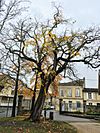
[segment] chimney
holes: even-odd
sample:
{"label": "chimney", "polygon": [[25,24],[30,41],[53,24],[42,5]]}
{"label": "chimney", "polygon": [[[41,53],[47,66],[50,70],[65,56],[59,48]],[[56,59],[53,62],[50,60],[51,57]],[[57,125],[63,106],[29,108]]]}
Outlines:
{"label": "chimney", "polygon": [[98,92],[100,96],[100,71],[99,69],[98,76]]}

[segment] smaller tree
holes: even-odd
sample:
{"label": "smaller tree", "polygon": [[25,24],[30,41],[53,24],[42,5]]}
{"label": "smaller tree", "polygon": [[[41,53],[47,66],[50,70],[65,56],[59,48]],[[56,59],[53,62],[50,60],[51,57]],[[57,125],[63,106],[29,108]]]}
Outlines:
{"label": "smaller tree", "polygon": [[[9,27],[8,29],[9,25],[9,24],[12,20],[14,23],[14,21],[18,15],[19,15],[23,12],[21,11],[25,11],[26,7],[23,6],[22,8],[22,5],[23,1],[21,0],[11,0],[8,2],[7,0],[5,1],[1,0],[0,3],[0,38],[1,46],[0,50],[2,54],[0,56],[1,60],[6,59],[7,61],[9,57],[9,61],[10,59],[12,63],[13,61],[13,66],[14,64],[17,68],[16,73],[15,91],[15,93],[13,103],[12,115],[14,118],[15,114],[16,104],[17,92],[18,88],[18,84],[20,69],[20,59],[19,54],[18,56],[17,54],[18,58],[16,56],[16,59],[15,60],[15,56],[14,53],[11,58],[11,54],[9,54],[8,46],[7,48],[5,44],[2,40],[3,37],[4,39],[5,33],[10,32]],[[8,68],[9,69],[7,70],[7,66],[9,66],[6,62],[6,72],[5,70],[6,74],[8,70],[8,74],[9,73],[11,72],[11,67]],[[18,64],[14,63],[17,61],[14,61],[17,59],[18,60],[17,63]]]}

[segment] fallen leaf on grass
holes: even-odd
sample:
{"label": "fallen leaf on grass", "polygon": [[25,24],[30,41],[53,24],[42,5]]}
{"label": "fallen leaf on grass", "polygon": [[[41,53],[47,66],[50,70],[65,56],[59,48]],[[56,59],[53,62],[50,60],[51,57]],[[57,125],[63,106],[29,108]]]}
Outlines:
{"label": "fallen leaf on grass", "polygon": [[20,129],[19,127],[17,133],[21,133],[23,129],[21,126]]}
{"label": "fallen leaf on grass", "polygon": [[48,131],[48,133],[51,133],[51,131]]}
{"label": "fallen leaf on grass", "polygon": [[26,133],[29,133],[31,131],[28,129],[27,128]]}

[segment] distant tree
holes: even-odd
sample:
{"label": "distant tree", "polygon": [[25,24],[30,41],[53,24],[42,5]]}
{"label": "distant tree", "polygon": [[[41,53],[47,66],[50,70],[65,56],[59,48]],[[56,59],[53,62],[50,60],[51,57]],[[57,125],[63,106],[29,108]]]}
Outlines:
{"label": "distant tree", "polygon": [[1,32],[5,26],[8,26],[4,24],[8,24],[6,23],[11,22],[9,21],[13,19],[23,11],[25,7],[22,7],[20,6],[22,2],[22,0],[9,0],[11,1],[5,0],[0,0],[0,34]]}
{"label": "distant tree", "polygon": [[[17,19],[17,16],[21,14],[24,9],[25,11],[25,7],[23,6],[22,5],[23,1],[21,0],[9,0],[11,1],[5,0],[1,0],[0,3],[0,39],[1,41],[3,37],[4,38],[5,31],[10,32],[8,29],[9,25],[9,23],[13,22],[12,23],[16,20],[14,19]],[[20,59],[19,55],[18,58],[13,55],[12,54],[12,58],[11,55],[7,50],[4,43],[1,43],[4,45],[1,45],[0,50],[0,58],[3,63],[5,62],[5,60],[7,61],[6,64],[7,64],[5,72],[7,74],[8,72],[9,76],[11,76],[10,73],[12,69],[11,68],[10,66],[8,69],[8,65],[9,66],[11,62],[17,67],[16,72],[16,76],[15,89],[15,93],[13,103],[12,115],[13,117],[15,116],[16,100],[17,96],[18,84],[19,77],[20,67]],[[14,60],[17,60],[17,63],[15,63],[16,61]],[[9,57],[9,62],[8,60]],[[4,62],[2,61],[4,60]]]}
{"label": "distant tree", "polygon": [[[76,31],[75,33],[73,29],[73,31],[68,28],[69,20],[64,19],[59,9],[60,8],[56,8],[56,12],[51,20],[47,21],[47,23],[42,23],[36,22],[32,23],[28,21],[21,22],[16,25],[17,26],[12,26],[14,29],[9,36],[7,34],[5,41],[3,41],[10,52],[16,55],[19,55],[21,59],[24,59],[32,63],[33,71],[37,73],[39,77],[39,83],[40,81],[39,88],[39,94],[34,105],[31,117],[33,121],[36,121],[40,119],[41,112],[45,101],[46,95],[48,92],[49,87],[58,75],[62,73],[70,78],[73,74],[74,77],[75,75],[74,69],[75,63],[83,63],[93,68],[96,68],[100,66],[100,62],[99,64],[100,58],[100,48],[99,44],[100,38],[100,29],[98,28],[90,28],[86,30],[82,31]],[[21,49],[18,48],[20,41],[21,43]],[[13,46],[9,47],[9,44]]]}

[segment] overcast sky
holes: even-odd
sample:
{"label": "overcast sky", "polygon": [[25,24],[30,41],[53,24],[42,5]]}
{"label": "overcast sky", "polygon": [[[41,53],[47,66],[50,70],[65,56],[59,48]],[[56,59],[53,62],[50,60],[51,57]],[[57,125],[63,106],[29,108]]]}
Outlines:
{"label": "overcast sky", "polygon": [[[54,11],[53,3],[55,2],[56,5],[60,5],[62,9],[63,13],[63,14],[66,18],[70,18],[74,21],[75,19],[76,23],[74,24],[74,28],[77,29],[82,29],[87,28],[91,26],[95,26],[100,25],[100,0],[54,0],[56,1],[48,0],[31,0],[31,8],[30,13],[33,17],[37,17],[38,19],[43,20],[50,18],[53,15]],[[98,71],[87,69],[85,66],[81,65],[77,65],[79,76],[80,78],[85,77],[86,79],[86,87],[98,87],[97,80],[98,75]]]}
{"label": "overcast sky", "polygon": [[68,17],[69,18],[73,18],[71,19],[76,20],[76,23],[78,28],[82,27],[86,27],[96,24],[94,25],[99,25],[100,23],[100,0],[54,0],[56,1],[48,0],[30,0],[32,1],[31,5],[31,9],[33,16],[38,16],[42,18],[47,18],[51,16],[54,11],[53,4],[51,4],[55,2],[56,5],[61,5],[63,12],[64,16]]}

